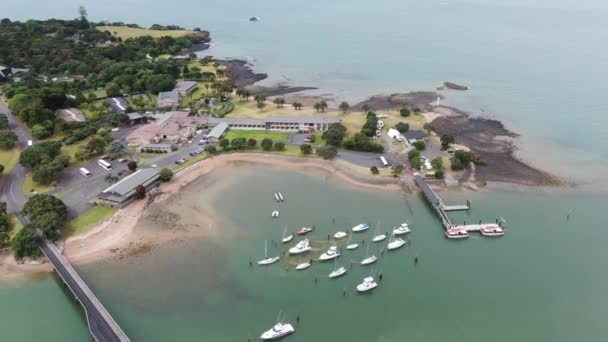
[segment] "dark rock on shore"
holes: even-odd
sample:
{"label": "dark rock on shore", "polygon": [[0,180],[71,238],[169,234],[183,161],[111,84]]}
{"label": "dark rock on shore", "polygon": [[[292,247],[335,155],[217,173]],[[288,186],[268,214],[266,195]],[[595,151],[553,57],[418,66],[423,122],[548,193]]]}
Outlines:
{"label": "dark rock on shore", "polygon": [[416,91],[418,92],[398,93],[387,95],[376,95],[351,107],[352,110],[362,110],[363,106],[366,105],[372,110],[398,110],[404,108],[412,109],[417,108],[423,111],[431,109],[431,104],[437,99],[438,95],[436,92],[430,91]]}
{"label": "dark rock on shore", "polygon": [[506,129],[500,121],[483,118],[473,118],[461,111],[450,107],[440,106],[441,111],[448,111],[450,115],[441,116],[432,121],[436,133],[440,136],[446,134],[454,136],[457,144],[465,145],[487,162],[487,166],[477,166],[476,171],[476,177],[478,181],[484,182],[488,181],[505,182],[527,185],[557,185],[561,182],[555,177],[543,171],[537,169],[523,162],[515,157],[516,146],[511,139],[518,137],[518,135]]}
{"label": "dark rock on shore", "polygon": [[467,86],[461,85],[455,83],[449,82],[444,82],[442,87],[439,87],[438,90],[448,89],[455,90],[459,90],[464,91],[469,89]]}
{"label": "dark rock on shore", "polygon": [[225,74],[231,81],[235,85],[239,87],[243,87],[248,86],[265,79],[269,76],[264,73],[255,73],[247,62],[247,61],[235,59],[230,59],[228,60],[218,60],[217,62],[222,65],[226,66]]}

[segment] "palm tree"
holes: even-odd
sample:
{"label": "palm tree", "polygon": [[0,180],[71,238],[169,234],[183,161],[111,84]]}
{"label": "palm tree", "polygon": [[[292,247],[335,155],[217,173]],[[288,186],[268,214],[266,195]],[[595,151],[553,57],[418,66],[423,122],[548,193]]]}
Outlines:
{"label": "palm tree", "polygon": [[340,103],[339,108],[345,115],[346,113],[350,107],[350,105],[348,104],[349,103],[344,101]]}
{"label": "palm tree", "polygon": [[323,112],[328,108],[328,105],[325,100],[320,100],[322,101],[318,102],[320,111]]}
{"label": "palm tree", "polygon": [[316,111],[319,112],[321,108],[321,106],[320,102],[318,102],[313,105],[315,106],[313,106]]}

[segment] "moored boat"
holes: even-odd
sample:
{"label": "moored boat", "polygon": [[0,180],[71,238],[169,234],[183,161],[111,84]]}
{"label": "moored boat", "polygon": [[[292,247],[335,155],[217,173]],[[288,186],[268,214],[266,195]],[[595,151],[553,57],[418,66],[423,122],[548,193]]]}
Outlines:
{"label": "moored boat", "polygon": [[360,246],[356,243],[350,243],[352,244],[348,244],[346,247],[347,250],[353,250],[359,247]]}
{"label": "moored boat", "polygon": [[278,210],[274,210],[271,215],[273,218],[278,218],[279,216],[279,212]]}
{"label": "moored boat", "polygon": [[311,263],[309,262],[303,262],[305,263],[301,263],[297,265],[295,269],[298,271],[306,269],[310,267],[311,265]]}
{"label": "moored boat", "polygon": [[313,231],[314,229],[314,227],[301,227],[296,233],[299,235],[304,235],[308,233]]}
{"label": "moored boat", "polygon": [[294,327],[288,323],[282,322],[280,317],[281,315],[279,312],[279,316],[275,325],[270,329],[261,334],[260,338],[263,340],[273,340],[281,338],[295,332]]}
{"label": "moored boat", "polygon": [[411,231],[408,224],[406,223],[402,223],[399,227],[395,227],[392,232],[395,235],[400,235],[410,233]]}
{"label": "moored boat", "polygon": [[364,278],[363,282],[357,285],[356,288],[358,292],[366,292],[372,290],[378,286],[378,284],[377,284],[372,276],[367,276],[369,277]]}
{"label": "moored boat", "polygon": [[394,238],[394,236],[393,236],[387,246],[387,249],[390,250],[394,250],[400,248],[406,244],[406,240],[399,238]]}
{"label": "moored boat", "polygon": [[377,235],[372,238],[372,242],[380,242],[386,239],[387,235],[385,234],[381,234]]}
{"label": "moored boat", "polygon": [[367,257],[361,261],[361,265],[368,265],[376,262],[377,261],[377,257],[374,255],[372,255]]}
{"label": "moored boat", "polygon": [[339,231],[335,233],[334,236],[335,239],[341,239],[347,236],[347,233],[343,231]]}
{"label": "moored boat", "polygon": [[272,257],[268,257],[267,248],[267,241],[265,241],[265,255],[264,259],[258,261],[257,264],[263,266],[272,264],[278,261],[281,258],[278,256]]}
{"label": "moored boat", "polygon": [[354,232],[362,232],[368,230],[370,228],[369,224],[362,223],[353,227],[352,230]]}
{"label": "moored boat", "polygon": [[280,200],[279,196],[277,192],[275,192],[274,195],[276,201],[279,202],[280,202]]}
{"label": "moored boat", "polygon": [[338,268],[337,265],[337,259],[333,259],[335,260],[334,269],[329,275],[330,280],[331,279],[339,277],[343,275],[347,272],[347,269],[343,266],[342,266]]}
{"label": "moored boat", "polygon": [[328,250],[319,256],[319,260],[323,261],[330,260],[336,258],[340,256],[340,252],[337,246],[330,246]]}
{"label": "moored boat", "polygon": [[445,236],[449,239],[461,239],[468,238],[469,234],[466,229],[462,228],[458,228],[454,227],[454,228],[447,229],[445,232]]}
{"label": "moored boat", "polygon": [[480,228],[479,232],[484,236],[491,237],[496,237],[503,236],[505,233],[503,228],[496,224],[490,224],[484,226]]}
{"label": "moored boat", "polygon": [[280,201],[284,201],[284,198],[281,192],[276,193],[278,194],[278,197]]}
{"label": "moored boat", "polygon": [[294,246],[289,249],[289,254],[294,255],[301,254],[307,252],[311,250],[311,247],[308,239],[305,239],[300,241]]}

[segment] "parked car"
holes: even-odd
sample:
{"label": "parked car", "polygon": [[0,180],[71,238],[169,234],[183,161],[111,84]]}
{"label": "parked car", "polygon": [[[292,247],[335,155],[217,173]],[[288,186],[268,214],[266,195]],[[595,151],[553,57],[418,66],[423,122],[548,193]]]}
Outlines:
{"label": "parked car", "polygon": [[177,163],[175,164],[181,165],[185,163],[188,159],[189,158],[183,157],[174,162]]}
{"label": "parked car", "polygon": [[120,158],[116,160],[120,163],[124,163],[128,161],[129,160],[122,158]]}

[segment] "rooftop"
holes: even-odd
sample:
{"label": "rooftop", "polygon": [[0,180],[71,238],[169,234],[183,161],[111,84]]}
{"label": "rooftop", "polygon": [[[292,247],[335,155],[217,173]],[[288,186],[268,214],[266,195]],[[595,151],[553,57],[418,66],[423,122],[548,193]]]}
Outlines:
{"label": "rooftop", "polygon": [[228,127],[228,123],[226,122],[221,122],[215,126],[208,134],[207,136],[208,138],[212,138],[219,139],[224,133]]}
{"label": "rooftop", "polygon": [[178,90],[178,92],[185,92],[191,89],[196,86],[197,86],[197,82],[193,81],[182,81],[178,83],[177,84],[174,90]]}
{"label": "rooftop", "polygon": [[113,185],[102,191],[102,194],[109,195],[124,197],[130,196],[134,192],[136,187],[140,184],[144,186],[154,181],[159,176],[160,170],[156,168],[142,168],[129,175]]}
{"label": "rooftop", "polygon": [[427,135],[425,132],[417,130],[409,130],[404,133],[403,134],[404,137],[409,140],[412,139],[423,139],[427,137]]}
{"label": "rooftop", "polygon": [[247,118],[220,118],[210,117],[209,120],[208,124],[211,126],[215,126],[219,124],[220,123],[225,122],[229,124],[230,125],[265,125],[266,121],[266,120],[261,119]]}
{"label": "rooftop", "polygon": [[177,89],[172,89],[174,90],[163,92],[159,92],[158,97],[158,103],[165,102],[173,102],[177,103],[179,100],[179,94]]}
{"label": "rooftop", "polygon": [[76,108],[69,108],[65,109],[61,109],[57,111],[65,121],[72,122],[83,122],[87,119],[86,118],[82,111]]}
{"label": "rooftop", "polygon": [[128,116],[130,120],[135,120],[140,119],[144,117],[142,114],[135,112],[131,113],[128,113],[127,116]]}
{"label": "rooftop", "polygon": [[122,111],[122,112],[126,111],[126,110],[128,106],[128,102],[124,98],[120,97],[114,97],[107,99],[108,102],[114,111]]}
{"label": "rooftop", "polygon": [[265,118],[265,122],[271,122],[294,123],[304,123],[325,124],[339,123],[342,121],[338,117],[320,116],[272,116]]}

